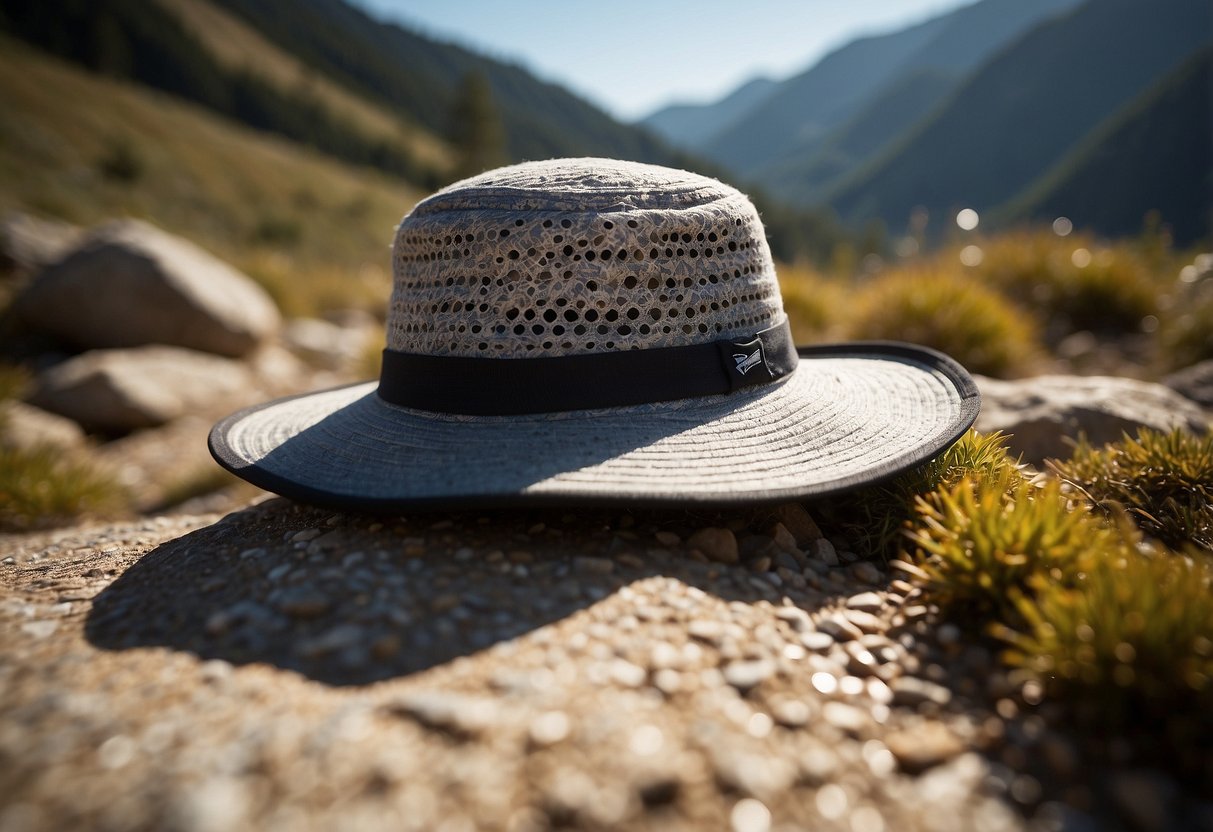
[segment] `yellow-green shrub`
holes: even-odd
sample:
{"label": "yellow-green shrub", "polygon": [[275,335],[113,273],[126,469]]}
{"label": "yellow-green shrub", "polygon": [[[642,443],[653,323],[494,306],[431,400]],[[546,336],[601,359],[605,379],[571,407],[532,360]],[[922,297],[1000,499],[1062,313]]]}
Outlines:
{"label": "yellow-green shrub", "polygon": [[1036,327],[1030,318],[999,295],[958,272],[920,269],[895,270],[862,287],[855,298],[849,334],[856,338],[900,340],[926,345],[947,353],[974,372],[997,376],[1007,376],[1026,370],[1040,350]]}
{"label": "yellow-green shrub", "polygon": [[1157,314],[1160,279],[1149,262],[1128,244],[1100,245],[1095,240],[1080,236],[1058,237],[1047,230],[1006,234],[982,241],[983,258],[970,272],[984,283],[1039,314],[1049,335],[1056,338],[1081,329],[1110,334],[1139,332],[1144,317]]}
{"label": "yellow-green shrub", "polygon": [[23,449],[0,446],[0,530],[23,530],[53,527],[85,517],[98,517],[120,512],[127,503],[126,493],[111,475],[91,463],[66,456],[61,449],[45,446]]}
{"label": "yellow-green shrub", "polygon": [[1056,480],[1040,486],[1004,474],[995,477],[967,476],[952,488],[943,488],[917,500],[918,517],[908,536],[915,548],[913,558],[925,577],[931,598],[952,613],[1005,622],[1016,621],[1021,600],[1031,597],[1042,581],[1066,586],[1107,552],[1118,552],[1127,545],[1117,531],[1083,509],[1071,510]]}
{"label": "yellow-green shrub", "polygon": [[1199,437],[1177,430],[1167,434],[1141,428],[1134,439],[1126,435],[1121,441],[1097,449],[1081,440],[1068,462],[1051,461],[1051,467],[1061,479],[1075,486],[1096,507],[1116,507],[1125,511],[1144,532],[1176,549],[1189,542],[1213,551],[1213,435]]}
{"label": "yellow-green shrub", "polygon": [[847,307],[845,290],[838,282],[826,278],[807,266],[788,266],[780,265],[778,270],[783,306],[789,318],[795,343],[800,344],[819,342],[832,339],[841,329]]}

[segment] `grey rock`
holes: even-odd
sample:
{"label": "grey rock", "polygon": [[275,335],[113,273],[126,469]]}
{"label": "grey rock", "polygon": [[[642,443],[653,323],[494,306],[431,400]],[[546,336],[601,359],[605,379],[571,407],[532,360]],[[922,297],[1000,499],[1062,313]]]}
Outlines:
{"label": "grey rock", "polygon": [[705,555],[710,560],[727,564],[736,564],[739,560],[739,550],[736,538],[733,532],[728,529],[717,527],[707,527],[697,531],[688,538],[687,546],[692,549],[697,549]]}
{"label": "grey rock", "polygon": [[1010,434],[1009,447],[1026,461],[1037,465],[1047,458],[1067,458],[1072,446],[1067,442],[1083,434],[1094,444],[1099,445],[1119,440],[1123,432],[1134,433],[1140,425],[1164,432],[1180,427],[1198,433],[1208,430],[1210,423],[1209,415],[1192,401],[1163,385],[1116,377],[1098,376],[1087,377],[1056,375],[1006,381],[978,377],[977,382],[983,398],[981,412],[975,427],[982,432],[1001,431]]}
{"label": "grey rock", "polygon": [[313,364],[335,370],[351,366],[358,362],[375,332],[374,326],[343,326],[326,320],[310,318],[300,318],[289,321],[284,327],[282,333],[283,343],[295,354]]}
{"label": "grey rock", "polygon": [[724,680],[729,684],[743,692],[750,690],[773,675],[775,671],[775,666],[773,662],[763,659],[731,662],[723,671]]}
{"label": "grey rock", "polygon": [[85,445],[85,435],[82,429],[73,421],[64,417],[19,401],[0,402],[0,447],[28,450],[41,446],[63,450],[78,449]]}
{"label": "grey rock", "polygon": [[884,740],[903,771],[912,774],[917,774],[957,756],[965,750],[965,744],[941,722],[930,720],[904,730],[892,732]]}
{"label": "grey rock", "polygon": [[929,702],[941,707],[945,706],[951,701],[952,695],[949,689],[941,685],[922,679],[910,676],[904,676],[893,680],[890,684],[896,704],[912,707],[916,707]]}
{"label": "grey rock", "polygon": [[384,704],[384,709],[393,714],[410,718],[429,729],[441,731],[463,738],[471,738],[479,735],[496,725],[500,718],[500,709],[493,699],[440,691],[421,691],[415,693],[403,695]]}
{"label": "grey rock", "polygon": [[44,270],[13,303],[16,314],[28,324],[84,349],[167,344],[230,356],[244,356],[279,328],[279,313],[267,294],[247,277],[191,243],[140,221],[123,220],[100,226],[60,261]]}
{"label": "grey rock", "polygon": [[248,397],[253,383],[249,370],[239,362],[190,350],[163,346],[149,346],[126,350],[97,350],[85,353],[53,367],[40,375],[29,401],[36,406],[72,419],[87,429],[105,432],[123,432],[163,424],[197,409],[239,402]]}
{"label": "grey rock", "polygon": [[[1161,383],[1180,394],[1186,398],[1195,402],[1206,408],[1213,408],[1213,358],[1191,366],[1171,374],[1161,379]],[[1213,338],[1213,333],[1208,335]]]}
{"label": "grey rock", "polygon": [[822,533],[814,520],[804,507],[796,503],[788,503],[777,506],[774,510],[775,518],[786,527],[799,547],[805,548],[815,540],[822,538]]}
{"label": "grey rock", "polygon": [[18,271],[32,274],[61,258],[77,241],[82,231],[78,227],[58,221],[37,218],[26,214],[14,213],[0,221],[0,269]]}

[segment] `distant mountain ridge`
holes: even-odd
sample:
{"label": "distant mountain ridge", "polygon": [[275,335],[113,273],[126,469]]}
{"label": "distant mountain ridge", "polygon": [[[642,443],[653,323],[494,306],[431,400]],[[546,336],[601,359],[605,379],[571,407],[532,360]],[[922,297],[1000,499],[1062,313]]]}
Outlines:
{"label": "distant mountain ridge", "polygon": [[[673,141],[781,193],[788,187],[783,178],[788,160],[804,160],[830,141],[831,134],[855,118],[874,118],[869,111],[892,88],[902,83],[907,76],[924,74],[956,83],[966,73],[1042,19],[1073,7],[1079,0],[984,0],[895,32],[859,38],[834,51],[803,72],[754,97],[750,107],[738,110],[735,93],[717,104],[704,106],[694,117],[701,123],[714,120],[716,130],[689,137],[666,133]],[[939,102],[952,88],[945,84],[931,85],[932,97],[919,103],[919,117]],[[642,120],[646,126],[668,122],[669,112],[660,111]],[[693,115],[683,112],[680,119],[686,123]]]}
{"label": "distant mountain ridge", "polygon": [[920,208],[946,216],[962,206],[991,211],[1014,199],[1103,123],[1160,82],[1213,39],[1208,0],[1091,0],[1069,14],[1045,22],[977,70],[943,107],[910,131],[897,148],[851,178],[828,199],[841,216],[853,221],[879,218],[895,229],[903,228],[912,210]]}

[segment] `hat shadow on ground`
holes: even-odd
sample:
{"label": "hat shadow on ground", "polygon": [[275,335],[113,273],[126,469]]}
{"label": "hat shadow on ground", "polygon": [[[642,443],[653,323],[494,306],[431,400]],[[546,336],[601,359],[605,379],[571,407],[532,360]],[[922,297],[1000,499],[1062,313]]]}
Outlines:
{"label": "hat shadow on ground", "polygon": [[236,664],[264,663],[333,686],[362,685],[418,673],[495,646],[575,615],[635,582],[663,575],[727,602],[789,601],[810,613],[831,599],[828,593],[810,588],[779,587],[746,566],[699,561],[684,545],[663,547],[653,535],[665,529],[682,535],[707,525],[770,525],[763,508],[714,512],[535,509],[530,511],[430,512],[395,518],[339,514],[273,499],[154,548],[132,565],[95,599],[84,629],[91,644],[105,650],[163,647]]}

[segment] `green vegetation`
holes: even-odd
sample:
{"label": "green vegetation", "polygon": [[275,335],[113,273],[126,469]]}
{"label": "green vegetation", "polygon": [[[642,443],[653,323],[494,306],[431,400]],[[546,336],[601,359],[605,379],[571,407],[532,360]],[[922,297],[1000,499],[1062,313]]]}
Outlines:
{"label": "green vegetation", "polygon": [[1138,249],[1129,243],[1101,244],[1089,237],[1075,235],[1063,239],[1046,230],[1005,234],[981,241],[982,261],[970,271],[975,278],[1036,311],[1052,341],[1079,330],[1112,335],[1140,332],[1144,318],[1158,313],[1158,298],[1164,286],[1161,277]]}
{"label": "green vegetation", "polygon": [[820,508],[834,526],[842,529],[859,544],[859,550],[883,557],[895,555],[903,542],[906,526],[916,515],[916,503],[919,498],[935,491],[951,489],[968,476],[987,481],[1000,481],[1010,489],[1021,480],[1018,460],[1009,455],[1005,446],[1005,437],[1000,433],[982,434],[970,429],[957,442],[933,460],[884,484],[871,487],[853,495],[824,502]]}
{"label": "green vegetation", "polygon": [[1006,376],[1024,370],[1039,351],[1039,342],[1032,321],[995,292],[954,272],[932,269],[905,269],[887,274],[862,287],[853,301],[855,307],[849,322],[849,336],[856,338],[899,340],[926,345],[949,354],[974,372],[997,376]]}
{"label": "green vegetation", "polygon": [[[1071,460],[1055,467],[1062,477],[1029,483],[1005,465],[970,472],[958,481],[945,479],[916,499],[916,516],[904,527],[906,567],[945,616],[965,623],[965,630],[993,635],[1007,646],[1002,659],[1021,682],[1030,681],[1096,744],[1113,735],[1132,742],[1132,753],[1186,778],[1207,776],[1205,756],[1195,751],[1213,740],[1207,713],[1213,705],[1213,560],[1199,548],[1208,532],[1209,493],[1213,486],[1213,439],[1144,433],[1098,451],[1082,445]],[[1175,547],[1170,549],[1144,542],[1129,518]],[[1078,484],[1086,499],[1074,499],[1066,484]]]}
{"label": "green vegetation", "polygon": [[1170,370],[1180,369],[1213,358],[1213,278],[1206,277],[1203,281],[1171,298],[1169,308],[1163,316],[1163,322],[1159,333],[1162,365]]}
{"label": "green vegetation", "polygon": [[6,447],[0,441],[0,531],[19,531],[52,527],[85,518],[109,516],[121,512],[127,505],[126,495],[111,475],[88,461],[69,458],[60,449],[46,446],[24,449]]}
{"label": "green vegetation", "polygon": [[[314,272],[327,285],[327,297],[340,297],[335,285],[343,274],[354,297],[362,296],[362,274],[385,269],[393,227],[422,194],[391,177],[337,162],[297,146],[222,121],[197,108],[135,86],[87,74],[0,36],[0,91],[8,117],[0,121],[0,214],[17,209],[89,226],[118,215],[145,217],[244,267],[275,256],[280,259],[283,278],[280,295],[308,294]],[[121,182],[96,170],[98,161],[113,157],[115,147],[139,160],[140,174]],[[377,303],[384,304],[387,293],[381,291]]]}
{"label": "green vegetation", "polygon": [[337,119],[325,104],[302,89],[285,89],[245,70],[225,67],[172,13],[157,3],[137,0],[112,0],[103,4],[83,0],[52,0],[31,4],[9,4],[1,21],[10,32],[44,49],[107,76],[137,81],[196,103],[255,128],[273,132],[355,164],[372,166],[430,189],[440,182],[442,172],[420,160],[407,143],[384,135],[368,135],[360,126]]}
{"label": "green vegetation", "polygon": [[1126,436],[1122,441],[1097,450],[1082,440],[1069,461],[1052,463],[1055,474],[1082,493],[1095,509],[1125,511],[1145,533],[1174,549],[1190,542],[1213,552],[1213,435],[1196,437],[1178,430],[1165,434],[1142,428],[1134,439]]}

